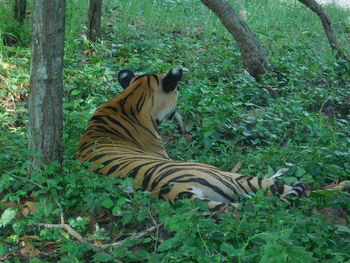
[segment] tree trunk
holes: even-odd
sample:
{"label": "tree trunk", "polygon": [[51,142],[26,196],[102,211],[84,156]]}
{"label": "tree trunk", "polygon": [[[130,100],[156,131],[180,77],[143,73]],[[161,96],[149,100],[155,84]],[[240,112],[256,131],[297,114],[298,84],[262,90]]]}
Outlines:
{"label": "tree trunk", "polygon": [[338,42],[335,31],[334,31],[329,18],[324,11],[320,5],[314,0],[298,0],[305,5],[311,10],[317,14],[321,20],[322,23],[331,48],[337,52],[336,58],[343,58],[347,60],[348,60],[345,54],[343,53],[341,48]]}
{"label": "tree trunk", "polygon": [[95,42],[96,40],[101,38],[101,22],[102,4],[102,0],[90,0],[89,7],[88,27],[88,37],[91,41]]}
{"label": "tree trunk", "polygon": [[15,20],[16,20],[21,24],[23,24],[25,16],[26,10],[26,0],[14,0],[14,9],[13,7],[14,16]]}
{"label": "tree trunk", "polygon": [[[35,167],[39,167],[43,164],[48,164],[54,161],[62,163],[63,157],[63,72],[64,39],[65,21],[65,0],[34,0],[33,17],[33,31],[30,88],[29,110],[30,140],[30,149],[41,153],[40,155],[36,154],[31,159]],[[33,170],[28,171],[31,174]]]}
{"label": "tree trunk", "polygon": [[269,71],[273,69],[266,55],[260,46],[251,30],[250,30],[248,26],[240,17],[230,6],[227,0],[201,0],[209,9],[217,15],[223,24],[236,40],[241,52],[244,64],[251,76],[253,76],[257,80],[261,79],[259,77],[267,71]]}

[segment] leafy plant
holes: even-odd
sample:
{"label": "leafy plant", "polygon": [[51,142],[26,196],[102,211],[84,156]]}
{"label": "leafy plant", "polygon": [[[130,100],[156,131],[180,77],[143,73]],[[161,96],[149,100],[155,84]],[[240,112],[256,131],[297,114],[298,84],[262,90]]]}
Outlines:
{"label": "leafy plant", "polygon": [[[350,198],[348,193],[317,191],[306,200],[300,200],[298,207],[287,207],[275,197],[266,197],[261,191],[249,199],[243,199],[236,211],[214,218],[203,203],[183,201],[172,206],[161,200],[156,200],[140,190],[132,190],[132,180],[124,180],[92,174],[88,165],[77,162],[75,156],[80,137],[97,106],[123,91],[115,81],[119,69],[129,68],[140,74],[148,72],[167,72],[170,68],[181,67],[184,71],[184,79],[180,86],[178,108],[185,122],[186,135],[175,122],[164,123],[160,129],[170,156],[175,159],[208,163],[229,171],[238,161],[244,161],[240,173],[268,178],[281,168],[288,168],[281,180],[286,183],[302,181],[317,189],[333,182],[349,179],[350,170],[349,91],[350,76],[347,64],[334,59],[317,18],[296,1],[252,0],[230,2],[238,10],[245,10],[247,22],[267,51],[270,59],[287,81],[280,83],[274,75],[266,76],[265,83],[275,87],[284,84],[274,93],[262,88],[245,73],[237,46],[216,17],[199,1],[135,1],[104,1],[103,42],[91,44],[84,36],[87,1],[67,1],[64,113],[65,162],[61,170],[54,164],[44,167],[31,178],[27,178],[28,156],[39,153],[28,152],[27,102],[29,90],[30,40],[30,20],[20,29],[10,18],[10,6],[0,5],[1,18],[7,17],[0,26],[0,34],[14,27],[22,40],[21,45],[12,47],[0,44],[0,182],[0,261],[11,262],[173,262],[348,262],[350,258],[349,220]],[[324,8],[332,19],[346,52],[350,52],[348,22],[349,12],[330,5]],[[60,224],[62,215],[65,223],[77,233],[75,237],[63,228],[47,228],[37,223]],[[21,251],[28,243],[40,252],[38,257],[29,258]],[[80,243],[76,238],[79,234],[87,243]],[[339,75],[343,76],[344,84],[340,83]]]}

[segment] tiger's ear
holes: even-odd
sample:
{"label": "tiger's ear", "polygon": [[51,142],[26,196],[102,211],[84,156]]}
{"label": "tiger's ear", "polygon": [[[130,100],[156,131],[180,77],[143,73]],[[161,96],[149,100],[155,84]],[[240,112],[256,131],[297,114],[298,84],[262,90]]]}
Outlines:
{"label": "tiger's ear", "polygon": [[167,92],[173,91],[176,87],[179,81],[181,80],[182,76],[182,69],[171,69],[164,78],[162,82],[164,91]]}
{"label": "tiger's ear", "polygon": [[132,79],[136,78],[135,77],[134,73],[132,71],[128,70],[124,69],[126,70],[121,70],[118,74],[118,81],[120,84],[124,89],[128,87],[130,84]]}

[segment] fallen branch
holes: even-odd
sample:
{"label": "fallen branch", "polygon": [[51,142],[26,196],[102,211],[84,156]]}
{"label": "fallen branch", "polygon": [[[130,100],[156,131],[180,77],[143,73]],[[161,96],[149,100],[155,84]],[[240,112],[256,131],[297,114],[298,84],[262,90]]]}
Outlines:
{"label": "fallen branch", "polygon": [[[100,247],[117,247],[122,245],[129,240],[141,238],[149,234],[158,229],[164,224],[162,223],[160,223],[147,229],[141,232],[135,234],[129,237],[119,241],[113,243],[107,244],[97,245]],[[195,208],[191,210],[191,212],[198,211],[198,208]]]}
{"label": "fallen branch", "polygon": [[67,224],[64,223],[60,224],[56,224],[40,223],[35,224],[40,227],[51,228],[57,228],[62,229],[69,233],[69,234],[77,239],[80,243],[89,244],[89,242],[85,240],[82,236],[71,227]]}
{"label": "fallen branch", "polygon": [[258,86],[261,88],[262,88],[266,89],[271,92],[275,94],[278,94],[277,89],[281,88],[279,87],[281,86],[266,85],[262,84]]}
{"label": "fallen branch", "polygon": [[92,250],[96,253],[102,253],[110,256],[108,253],[104,252],[98,247],[90,243],[86,240],[77,232],[70,226],[69,225],[64,223],[58,224],[39,223],[35,224],[39,227],[52,228],[56,228],[65,230],[67,233],[76,238],[79,242],[83,244],[87,244],[91,246]]}
{"label": "fallen branch", "polygon": [[113,243],[107,244],[97,245],[100,247],[118,247],[122,245],[129,240],[142,238],[143,237],[151,233],[157,229],[164,224],[162,223],[160,223],[156,225],[149,228],[144,231],[137,233],[129,237],[119,241]]}

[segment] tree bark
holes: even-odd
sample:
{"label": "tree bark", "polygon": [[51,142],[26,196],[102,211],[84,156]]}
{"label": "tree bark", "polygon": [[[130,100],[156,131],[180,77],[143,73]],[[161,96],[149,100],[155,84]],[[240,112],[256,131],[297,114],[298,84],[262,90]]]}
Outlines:
{"label": "tree bark", "polygon": [[[34,0],[33,17],[33,31],[30,88],[29,111],[30,149],[41,153],[40,155],[36,154],[30,159],[36,167],[56,161],[61,164],[63,160],[63,66],[64,44],[65,16],[65,0]],[[30,168],[29,172],[30,174],[34,171]]]}
{"label": "tree bark", "polygon": [[14,9],[13,7],[14,16],[15,20],[16,20],[21,24],[23,24],[25,16],[26,10],[26,0],[14,0]]}
{"label": "tree bark", "polygon": [[96,40],[101,38],[101,22],[102,4],[102,0],[90,0],[89,7],[88,27],[88,37],[91,41],[95,42]]}
{"label": "tree bark", "polygon": [[347,60],[349,60],[348,59],[344,53],[343,53],[338,41],[336,35],[335,31],[333,29],[332,24],[330,19],[319,4],[314,0],[298,0],[305,5],[311,10],[317,14],[321,20],[323,26],[331,48],[337,52],[336,58],[343,58]]}
{"label": "tree bark", "polygon": [[273,70],[273,68],[264,52],[257,41],[255,36],[249,28],[248,26],[232,8],[226,0],[201,0],[211,11],[217,15],[223,24],[236,40],[241,52],[244,64],[251,76],[252,76],[257,80],[259,80],[261,75],[268,71]]}

